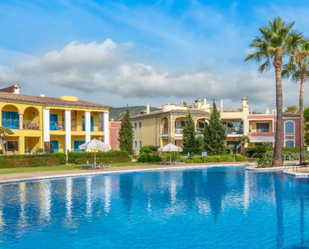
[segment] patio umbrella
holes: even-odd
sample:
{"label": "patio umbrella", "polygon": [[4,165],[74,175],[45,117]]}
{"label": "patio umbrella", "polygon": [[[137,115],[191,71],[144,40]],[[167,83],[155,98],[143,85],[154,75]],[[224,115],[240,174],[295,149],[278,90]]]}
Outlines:
{"label": "patio umbrella", "polygon": [[[158,151],[161,152],[182,152],[183,150],[182,148],[171,143],[168,144],[164,146],[159,148]],[[170,155],[170,163],[171,161],[171,153]]]}
{"label": "patio umbrella", "polygon": [[[96,139],[94,139],[90,141],[85,143],[78,146],[79,149],[96,149],[102,151],[107,151],[111,149],[111,146],[108,144],[100,141]],[[94,164],[96,164],[96,153],[94,153]]]}

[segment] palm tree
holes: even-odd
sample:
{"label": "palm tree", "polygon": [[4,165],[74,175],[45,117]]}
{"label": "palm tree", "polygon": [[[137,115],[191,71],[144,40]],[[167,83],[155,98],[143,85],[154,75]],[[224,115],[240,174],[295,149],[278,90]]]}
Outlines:
{"label": "palm tree", "polygon": [[282,61],[283,57],[289,54],[299,43],[303,38],[302,34],[292,30],[293,25],[294,27],[294,22],[287,24],[280,17],[276,17],[273,21],[269,20],[269,27],[264,27],[258,29],[262,37],[256,37],[249,46],[255,49],[254,53],[248,55],[245,59],[245,61],[249,60],[253,60],[259,62],[265,59],[266,61],[262,63],[259,67],[259,72],[263,72],[267,70],[271,67],[271,60],[275,69],[276,79],[276,106],[277,110],[276,141],[275,146],[274,161],[272,166],[281,166],[281,146],[282,138],[281,140],[282,126],[282,104],[283,100],[282,95],[282,83],[281,70],[283,62]]}
{"label": "palm tree", "polygon": [[294,81],[300,81],[299,109],[300,119],[300,164],[306,162],[305,147],[305,133],[304,110],[303,100],[304,96],[304,89],[305,83],[309,74],[308,70],[309,62],[309,40],[305,40],[307,41],[301,44],[293,50],[288,63],[283,66],[282,76],[285,78],[290,78]]}
{"label": "palm tree", "polygon": [[250,138],[248,136],[242,135],[241,138],[240,136],[238,140],[241,144],[241,152],[244,156],[245,154],[245,145],[248,143],[250,143]]}
{"label": "palm tree", "polygon": [[3,138],[7,137],[6,136],[14,134],[13,131],[12,131],[9,129],[5,127],[1,126],[0,127],[0,142],[2,149],[3,155],[7,154],[6,153],[5,148],[3,142]]}

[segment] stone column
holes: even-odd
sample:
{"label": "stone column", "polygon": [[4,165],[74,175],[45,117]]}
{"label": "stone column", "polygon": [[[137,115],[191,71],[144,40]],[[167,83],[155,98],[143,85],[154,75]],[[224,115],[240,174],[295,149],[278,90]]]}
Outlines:
{"label": "stone column", "polygon": [[65,110],[65,129],[66,133],[65,138],[65,153],[67,154],[68,151],[71,151],[71,110]]}
{"label": "stone column", "polygon": [[22,130],[23,128],[23,113],[20,113],[19,116],[19,129]]}
{"label": "stone column", "polygon": [[86,130],[85,142],[89,142],[91,139],[91,112],[89,111],[85,111],[85,132]]}
{"label": "stone column", "polygon": [[50,142],[50,109],[44,109],[43,113],[44,119],[44,129],[43,127],[44,133],[44,142]]}
{"label": "stone column", "polygon": [[105,113],[104,114],[104,119],[103,117],[104,125],[104,142],[108,144],[110,144],[110,138],[109,123],[109,113],[107,112]]}

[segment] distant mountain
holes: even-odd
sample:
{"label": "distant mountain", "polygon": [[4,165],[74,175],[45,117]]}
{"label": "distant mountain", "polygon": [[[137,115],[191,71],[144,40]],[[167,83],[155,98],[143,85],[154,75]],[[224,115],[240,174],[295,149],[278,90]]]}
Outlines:
{"label": "distant mountain", "polygon": [[[116,108],[112,108],[109,113],[110,119],[112,118],[116,121],[120,121],[125,113],[127,107],[118,107]],[[130,116],[134,116],[139,114],[142,110],[146,110],[146,106],[129,106]],[[161,110],[160,108],[152,107],[150,107],[150,111],[154,111]]]}

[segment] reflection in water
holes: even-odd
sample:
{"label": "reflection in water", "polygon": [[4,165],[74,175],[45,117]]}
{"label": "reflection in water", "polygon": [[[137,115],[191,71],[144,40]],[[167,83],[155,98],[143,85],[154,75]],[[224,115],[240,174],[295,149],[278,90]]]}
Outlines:
{"label": "reflection in water", "polygon": [[26,194],[26,184],[24,183],[20,183],[19,185],[19,189],[20,207],[20,213],[19,226],[22,227],[27,225],[26,215],[25,212]]}
{"label": "reflection in water", "polygon": [[111,199],[112,186],[111,177],[107,176],[106,177],[104,187],[105,200],[104,201],[105,203],[104,207],[104,211],[107,213],[109,213],[110,209]]}
{"label": "reflection in water", "polygon": [[92,195],[91,191],[92,185],[92,179],[91,177],[87,177],[86,182],[86,194],[87,198],[86,205],[86,212],[87,216],[91,216],[92,207],[92,203],[91,199]]}
{"label": "reflection in water", "polygon": [[282,183],[283,178],[281,177],[279,177],[278,173],[274,174],[278,177],[274,177],[274,181],[275,197],[276,203],[277,223],[277,235],[276,239],[277,243],[277,248],[283,248],[284,242],[284,234],[283,215],[283,208],[282,191],[282,187],[283,181]]}
{"label": "reflection in water", "polygon": [[66,215],[67,219],[69,219],[70,220],[72,216],[72,210],[71,212],[72,204],[72,178],[67,178],[66,181],[66,208],[67,212]]}
{"label": "reflection in water", "polygon": [[[309,183],[305,182],[299,183],[292,180],[293,184],[288,184],[281,173],[268,174],[247,172],[240,168],[227,168],[218,167],[214,168],[137,173],[115,174],[82,178],[71,178],[24,183],[0,186],[0,240],[8,242],[3,246],[0,241],[0,248],[14,248],[16,240],[21,246],[28,239],[37,243],[44,240],[44,233],[56,240],[61,240],[59,234],[66,234],[75,238],[62,239],[62,247],[66,248],[72,246],[66,241],[77,242],[85,233],[92,240],[101,239],[94,245],[104,247],[104,242],[119,243],[119,236],[124,237],[123,241],[133,241],[138,245],[137,239],[142,238],[146,241],[149,237],[153,238],[150,243],[152,247],[162,247],[161,241],[165,243],[171,237],[172,243],[176,243],[192,233],[191,242],[194,246],[194,238],[202,248],[212,247],[203,242],[221,243],[219,247],[224,248],[221,239],[223,238],[234,243],[241,243],[246,233],[246,243],[252,239],[257,246],[259,240],[264,237],[269,239],[268,248],[305,247],[309,236],[305,223],[308,213]],[[289,233],[298,233],[285,237],[284,227],[289,227]],[[159,239],[152,237],[159,231],[164,231]],[[259,231],[259,233],[248,233],[248,228],[252,231]],[[132,240],[132,235],[139,235]],[[43,248],[38,243],[36,248]],[[296,237],[298,241],[291,241]],[[297,213],[297,222],[294,221]],[[165,240],[161,237],[166,235]],[[169,232],[176,235],[171,236]]]}

